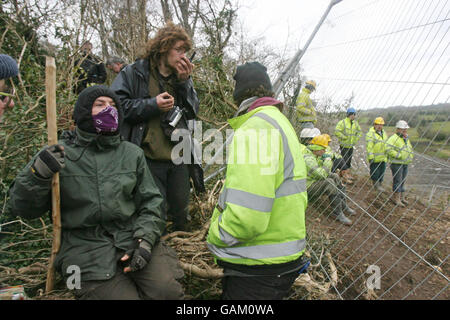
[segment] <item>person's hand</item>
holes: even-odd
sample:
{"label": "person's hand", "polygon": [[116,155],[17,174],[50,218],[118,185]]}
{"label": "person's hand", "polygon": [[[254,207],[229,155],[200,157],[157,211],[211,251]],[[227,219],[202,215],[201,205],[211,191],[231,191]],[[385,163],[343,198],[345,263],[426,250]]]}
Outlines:
{"label": "person's hand", "polygon": [[35,160],[34,164],[32,166],[32,171],[42,178],[47,179],[51,178],[54,174],[60,171],[65,166],[65,162],[64,157],[65,157],[64,146],[57,144],[47,147],[40,152]]}
{"label": "person's hand", "polygon": [[144,268],[150,260],[151,256],[151,246],[147,241],[143,240],[138,240],[139,244],[137,249],[132,249],[128,250],[120,260],[122,262],[126,264],[125,268],[123,270],[124,273],[132,272],[140,270]]}
{"label": "person's hand", "polygon": [[174,104],[174,99],[169,93],[165,92],[156,96],[156,102],[160,111],[165,112],[166,112],[173,108]]}
{"label": "person's hand", "polygon": [[7,107],[13,108],[12,107],[14,106],[14,102],[11,96],[6,96],[0,95],[0,118],[1,118],[3,114]]}
{"label": "person's hand", "polygon": [[194,66],[185,55],[181,57],[179,62],[176,63],[177,76],[178,80],[182,81],[186,81],[192,73]]}

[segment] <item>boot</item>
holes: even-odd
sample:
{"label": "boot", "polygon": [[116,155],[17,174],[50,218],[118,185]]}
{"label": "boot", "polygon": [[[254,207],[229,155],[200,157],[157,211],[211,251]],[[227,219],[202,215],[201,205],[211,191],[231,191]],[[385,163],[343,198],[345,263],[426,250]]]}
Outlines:
{"label": "boot", "polygon": [[403,192],[401,192],[401,201],[406,207],[409,203],[406,199],[405,193]]}
{"label": "boot", "polygon": [[381,193],[385,191],[382,187],[381,184],[382,183],[378,181],[374,181],[374,189],[379,193]]}
{"label": "boot", "polygon": [[336,220],[340,222],[345,225],[352,225],[352,221],[347,217],[345,215],[342,211],[336,215]]}
{"label": "boot", "polygon": [[332,212],[332,215],[335,216],[335,219],[342,223],[346,225],[351,225],[352,223],[352,221],[346,217],[342,210],[342,202],[340,198],[339,200],[339,196],[335,195],[337,196],[331,197],[332,201],[331,202],[331,206],[334,208]]}
{"label": "boot", "polygon": [[403,207],[404,207],[406,206],[402,203],[401,198],[401,193],[399,192],[395,192],[391,198],[392,202],[398,206]]}
{"label": "boot", "polygon": [[347,205],[346,199],[343,199],[341,203],[342,209],[342,211],[348,214],[349,215],[354,215],[357,213]]}
{"label": "boot", "polygon": [[353,184],[352,178],[351,180],[348,170],[347,168],[347,170],[343,170],[341,171],[341,175],[342,179],[345,184]]}

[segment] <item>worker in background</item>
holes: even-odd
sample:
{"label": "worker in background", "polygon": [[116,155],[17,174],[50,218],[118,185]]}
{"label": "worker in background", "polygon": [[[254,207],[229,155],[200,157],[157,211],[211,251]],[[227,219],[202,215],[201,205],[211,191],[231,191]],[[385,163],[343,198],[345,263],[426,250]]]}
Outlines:
{"label": "worker in background", "polygon": [[298,120],[300,123],[300,129],[307,128],[314,128],[316,121],[317,123],[317,118],[315,108],[312,101],[310,97],[311,93],[316,90],[316,81],[310,80],[306,82],[305,86],[302,91],[297,98],[296,105]]}
{"label": "worker in background", "polygon": [[[222,281],[223,299],[246,300],[278,300],[286,297],[294,281],[310,262],[304,255],[306,244],[305,210],[307,205],[306,182],[306,167],[303,157],[294,155],[302,154],[296,132],[289,121],[282,113],[283,103],[273,98],[274,94],[270,80],[265,67],[256,61],[239,66],[234,77],[236,81],[233,97],[240,110],[246,110],[245,114],[229,120],[230,125],[235,131],[229,150],[225,183],[212,216],[206,245],[215,257],[217,262],[224,270],[224,277]],[[268,157],[261,158],[261,148]],[[275,145],[266,141],[279,141]]]}
{"label": "worker in background", "polygon": [[353,178],[348,170],[351,168],[351,164],[354,147],[359,140],[361,138],[362,134],[360,126],[356,120],[356,110],[351,107],[347,109],[347,117],[337,123],[335,130],[335,134],[339,141],[340,148],[341,154],[346,164],[345,169],[341,171],[345,183],[352,184],[353,182]]}
{"label": "worker in background", "polygon": [[386,143],[386,150],[392,173],[393,179],[393,195],[392,200],[397,206],[405,207],[408,203],[405,196],[405,190],[404,186],[408,170],[408,165],[412,162],[414,155],[413,149],[410,141],[408,137],[407,130],[409,127],[406,121],[401,120],[396,123],[396,133],[389,137]]}
{"label": "worker in background", "polygon": [[385,123],[383,117],[377,117],[374,121],[373,126],[369,130],[366,135],[366,140],[367,160],[370,166],[370,176],[375,190],[379,192],[383,192],[382,184],[386,167],[387,156],[386,153],[386,142],[388,139],[387,133],[383,130],[383,126]]}
{"label": "worker in background", "polygon": [[312,139],[306,150],[304,157],[308,172],[307,181],[307,186],[308,198],[312,200],[317,199],[323,194],[327,194],[332,210],[332,215],[340,222],[346,225],[351,225],[352,221],[343,213],[345,212],[351,215],[355,214],[354,210],[348,207],[345,196],[345,188],[342,184],[338,175],[331,172],[332,163],[330,157],[324,157],[325,151],[328,146],[328,138],[322,134]]}

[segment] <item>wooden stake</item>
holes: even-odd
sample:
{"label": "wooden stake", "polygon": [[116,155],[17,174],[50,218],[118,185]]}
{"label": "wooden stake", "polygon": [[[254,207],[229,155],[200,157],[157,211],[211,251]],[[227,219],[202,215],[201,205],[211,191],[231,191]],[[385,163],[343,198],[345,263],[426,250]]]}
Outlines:
{"label": "wooden stake", "polygon": [[[60,196],[59,173],[57,173],[53,176],[52,183],[52,209],[53,231],[52,249],[48,268],[46,286],[46,291],[47,293],[53,290],[55,277],[55,269],[54,264],[56,256],[60,248],[61,234],[60,202]],[[45,82],[46,88],[46,101],[47,121],[48,145],[53,145],[58,143],[57,130],[56,101],[56,71],[55,58],[46,56],[46,78]]]}

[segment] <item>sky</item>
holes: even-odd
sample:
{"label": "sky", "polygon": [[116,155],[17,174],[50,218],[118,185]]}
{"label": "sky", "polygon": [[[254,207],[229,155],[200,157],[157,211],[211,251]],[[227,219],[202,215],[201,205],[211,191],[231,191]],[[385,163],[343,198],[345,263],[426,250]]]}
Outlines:
{"label": "sky", "polygon": [[[300,62],[305,78],[317,80],[319,86],[313,96],[320,104],[341,104],[353,95],[353,106],[359,109],[402,105],[407,106],[425,105],[449,102],[450,92],[450,2],[445,0],[344,0],[334,6]],[[326,0],[279,0],[275,2],[266,0],[257,0],[241,3],[239,18],[249,36],[258,37],[264,36],[266,42],[281,50],[287,49],[287,56],[293,56],[298,49],[303,47],[330,2]]]}

